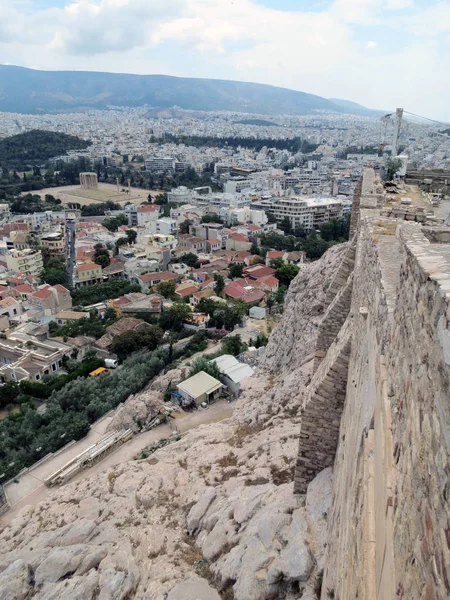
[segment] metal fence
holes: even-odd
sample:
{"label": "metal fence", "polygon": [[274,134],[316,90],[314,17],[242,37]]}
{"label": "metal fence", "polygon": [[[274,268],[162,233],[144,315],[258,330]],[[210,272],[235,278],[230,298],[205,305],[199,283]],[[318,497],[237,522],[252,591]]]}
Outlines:
{"label": "metal fence", "polygon": [[8,501],[2,484],[0,484],[0,514],[1,514],[7,511],[9,507],[9,503]]}

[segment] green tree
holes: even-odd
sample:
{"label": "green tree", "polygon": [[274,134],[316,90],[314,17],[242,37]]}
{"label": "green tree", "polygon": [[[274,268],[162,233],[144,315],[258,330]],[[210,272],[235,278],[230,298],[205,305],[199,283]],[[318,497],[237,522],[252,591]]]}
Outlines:
{"label": "green tree", "polygon": [[99,265],[103,268],[107,267],[111,263],[110,258],[108,250],[104,248],[102,244],[99,243],[94,246],[95,251],[94,256],[94,262]]}
{"label": "green tree", "polygon": [[247,349],[247,345],[242,340],[240,334],[235,335],[230,335],[222,339],[222,349],[225,354],[230,354],[236,356],[243,352]]}
{"label": "green tree", "polygon": [[189,230],[190,227],[193,223],[193,221],[189,219],[185,219],[179,226],[179,233],[182,234],[189,234],[190,228]]}
{"label": "green tree", "polygon": [[271,314],[271,310],[274,305],[276,301],[276,298],[274,293],[270,293],[267,298],[266,301],[266,305],[269,311],[269,314]]}
{"label": "green tree", "polygon": [[41,242],[39,236],[34,233],[29,233],[26,237],[26,243],[28,247],[32,250],[37,251],[41,249]]}
{"label": "green tree", "polygon": [[121,237],[117,239],[115,243],[115,250],[116,254],[118,253],[118,249],[122,246],[127,245],[129,242],[129,238],[127,237]]}
{"label": "green tree", "polygon": [[183,327],[184,320],[188,318],[191,314],[191,309],[187,304],[183,303],[173,303],[173,305],[167,309],[163,311],[160,317],[159,322],[160,327],[164,330],[168,330],[181,331]]}
{"label": "green tree", "polygon": [[163,331],[158,327],[152,327],[147,329],[127,331],[120,335],[114,338],[111,347],[111,351],[118,356],[119,360],[123,361],[127,357],[133,353],[144,348],[151,351],[157,348],[163,337]]}
{"label": "green tree", "polygon": [[285,285],[288,287],[293,279],[296,277],[299,271],[299,267],[295,265],[289,264],[284,264],[277,269],[277,275],[279,280],[281,284]]}
{"label": "green tree", "polygon": [[123,214],[119,214],[119,215],[105,219],[101,224],[109,230],[109,231],[114,232],[118,231],[119,227],[123,225],[128,225],[128,218]]}
{"label": "green tree", "polygon": [[185,254],[183,254],[180,258],[181,262],[185,264],[190,267],[195,267],[198,263],[198,257],[195,253],[189,252]]}
{"label": "green tree", "polygon": [[157,292],[166,298],[171,298],[173,297],[175,293],[176,285],[175,281],[171,280],[167,281],[164,281],[160,282],[157,286]]}
{"label": "green tree", "polygon": [[402,165],[402,161],[400,159],[393,157],[395,158],[389,158],[386,165],[386,178],[389,182],[393,180],[396,173],[401,169]]}
{"label": "green tree", "polygon": [[289,217],[285,216],[281,222],[280,225],[280,229],[287,235],[289,235],[292,231],[291,221],[290,221]]}
{"label": "green tree", "polygon": [[125,231],[125,234],[128,240],[129,245],[130,244],[134,244],[136,242],[137,236],[137,232],[133,230],[130,229]]}
{"label": "green tree", "polygon": [[237,279],[242,277],[243,273],[244,265],[242,264],[236,263],[232,263],[230,267],[229,268],[229,275],[231,279]]}
{"label": "green tree", "polygon": [[193,361],[189,374],[189,377],[191,377],[202,371],[206,372],[211,376],[219,380],[221,375],[221,373],[219,369],[215,363],[205,357],[200,357]]}
{"label": "green tree", "polygon": [[201,222],[204,223],[220,223],[222,222],[218,216],[206,214],[201,217]]}
{"label": "green tree", "polygon": [[287,290],[287,286],[284,285],[280,285],[275,295],[276,299],[276,300],[279,304],[283,304],[285,296],[285,294]]}
{"label": "green tree", "polygon": [[251,254],[254,255],[259,255],[260,253],[260,249],[257,243],[255,242],[253,242],[251,247],[250,250]]}
{"label": "green tree", "polygon": [[215,283],[214,287],[214,291],[217,296],[221,295],[224,289],[225,285],[225,281],[223,277],[223,276],[218,273],[217,272],[214,276]]}

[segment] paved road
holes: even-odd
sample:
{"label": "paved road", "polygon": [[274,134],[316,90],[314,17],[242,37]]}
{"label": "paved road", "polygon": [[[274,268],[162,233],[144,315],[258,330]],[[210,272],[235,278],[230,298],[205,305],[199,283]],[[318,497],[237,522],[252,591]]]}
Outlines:
{"label": "paved road", "polygon": [[[0,525],[5,526],[26,506],[34,506],[48,497],[52,492],[52,488],[47,488],[42,480],[95,442],[100,437],[99,433],[94,437],[95,430],[91,430],[87,437],[73,445],[65,452],[33,470],[33,476],[29,472],[21,479],[19,484],[10,484],[16,486],[17,490],[8,486],[7,492],[11,507],[9,511],[0,517]],[[137,435],[117,449],[91,468],[81,471],[69,483],[80,481],[86,477],[102,472],[116,465],[131,460],[144,449],[156,442],[173,434],[173,431],[167,424]],[[202,424],[215,423],[232,416],[232,405],[222,399],[205,410],[199,410],[188,413],[182,413],[176,419],[176,426],[179,432],[183,433]],[[108,417],[101,424],[104,431],[112,417]]]}

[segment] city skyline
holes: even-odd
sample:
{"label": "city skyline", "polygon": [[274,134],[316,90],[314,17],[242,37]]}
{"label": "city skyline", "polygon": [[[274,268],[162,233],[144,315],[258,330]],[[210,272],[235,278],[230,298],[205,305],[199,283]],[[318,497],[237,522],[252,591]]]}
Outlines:
{"label": "city skyline", "polygon": [[[450,115],[446,101],[450,88],[450,82],[442,76],[449,58],[450,2],[427,2],[423,0],[339,0],[320,2],[311,5],[303,0],[165,0],[75,0],[46,0],[37,4],[10,0],[0,0],[0,58],[1,63],[48,70],[83,70],[147,74],[156,73],[179,76],[225,79],[262,83],[298,90],[326,97],[336,97],[358,102],[370,108],[391,110],[398,106],[428,117],[448,122]],[[419,73],[427,73],[425,82],[417,79]]]}

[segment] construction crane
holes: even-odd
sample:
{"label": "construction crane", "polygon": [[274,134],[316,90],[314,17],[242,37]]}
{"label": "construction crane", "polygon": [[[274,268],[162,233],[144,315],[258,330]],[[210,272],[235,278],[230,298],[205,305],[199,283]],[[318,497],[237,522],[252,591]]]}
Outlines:
{"label": "construction crane", "polygon": [[[396,110],[393,136],[391,157],[397,156],[398,152],[398,144],[404,109],[402,108],[397,108]],[[379,150],[380,154],[382,153],[386,144],[387,132],[387,128],[388,124],[393,116],[392,112],[380,117],[381,125],[380,123],[381,134],[381,138],[379,146]]]}
{"label": "construction crane", "polygon": [[380,118],[381,123],[380,124],[380,135],[379,154],[381,155],[383,151],[386,144],[387,128],[389,122],[392,115],[393,114],[386,114]]}
{"label": "construction crane", "polygon": [[396,108],[396,118],[394,127],[393,144],[391,156],[395,158],[398,154],[398,143],[403,114],[404,108]]}

